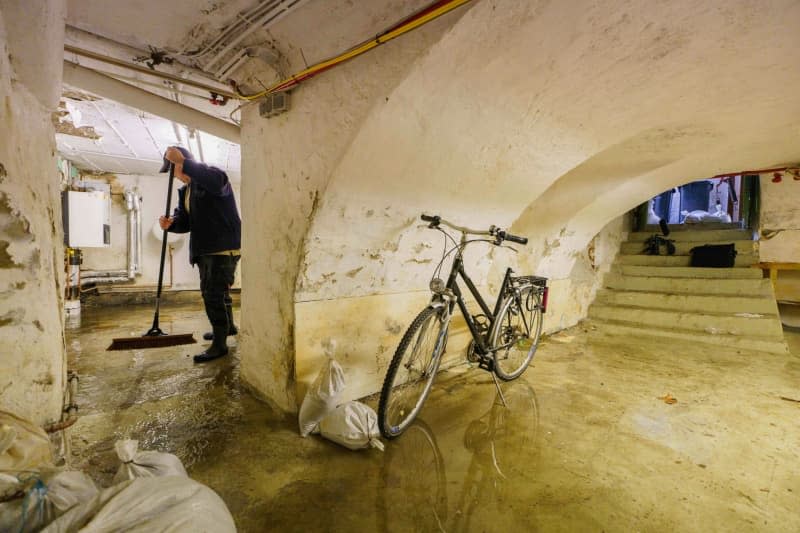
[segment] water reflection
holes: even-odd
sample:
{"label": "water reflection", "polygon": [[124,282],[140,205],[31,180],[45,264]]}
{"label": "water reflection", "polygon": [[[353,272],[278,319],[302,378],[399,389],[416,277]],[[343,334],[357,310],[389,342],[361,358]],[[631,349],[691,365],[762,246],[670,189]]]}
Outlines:
{"label": "water reflection", "polygon": [[401,437],[390,442],[386,449],[382,475],[383,486],[377,501],[378,511],[377,515],[382,522],[378,528],[384,531],[398,531],[411,529],[415,531],[443,531],[447,516],[447,482],[443,458],[434,433],[424,421],[418,418],[406,430]]}
{"label": "water reflection", "polygon": [[[382,485],[377,496],[378,529],[384,531],[480,531],[497,530],[503,523],[514,524],[516,519],[512,511],[518,508],[526,524],[531,524],[530,508],[526,508],[526,489],[534,475],[539,454],[539,410],[534,389],[529,383],[519,380],[504,385],[505,407],[499,395],[494,395],[488,409],[480,408],[481,415],[469,421],[469,410],[461,416],[464,420],[449,420],[447,429],[436,430],[419,418],[398,438],[388,443],[383,464]],[[452,431],[454,424],[466,428],[462,436]]]}
{"label": "water reflection", "polygon": [[463,437],[464,448],[471,453],[470,461],[465,471],[453,525],[448,531],[463,531],[484,530],[487,524],[499,524],[501,520],[509,518],[507,514],[515,505],[521,493],[516,490],[524,480],[524,474],[535,471],[539,450],[538,440],[539,416],[538,404],[533,386],[519,379],[507,385],[503,392],[506,406],[499,395],[495,396],[490,408],[482,415],[469,423]]}

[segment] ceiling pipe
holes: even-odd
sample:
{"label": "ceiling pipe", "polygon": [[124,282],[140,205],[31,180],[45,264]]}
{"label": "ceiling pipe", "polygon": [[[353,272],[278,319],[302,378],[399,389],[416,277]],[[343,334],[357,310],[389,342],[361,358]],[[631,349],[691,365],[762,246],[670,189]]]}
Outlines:
{"label": "ceiling pipe", "polygon": [[172,63],[160,63],[157,71],[126,61],[122,58],[135,58],[147,56],[151,53],[71,26],[66,26],[65,41],[65,51],[83,56],[80,52],[91,52],[96,55],[93,59],[106,62],[112,61],[121,63],[124,68],[135,67],[138,72],[152,75],[163,74],[171,77],[176,77],[184,81],[189,78],[204,85],[203,89],[213,90],[219,94],[230,92],[230,88],[197,68],[189,66],[174,59]]}
{"label": "ceiling pipe", "polygon": [[151,69],[88,50],[65,45],[64,49],[66,53],[70,53],[90,59],[147,75],[171,81],[175,83],[181,83],[216,94],[230,98],[236,98],[236,96],[228,90],[220,89],[201,82],[197,82],[191,79],[185,78],[172,74]]}
{"label": "ceiling pipe", "polygon": [[198,111],[194,109],[120,81],[95,71],[64,60],[64,67],[63,78],[65,83],[118,102],[197,129],[240,145],[240,128],[233,124]]}
{"label": "ceiling pipe", "polygon": [[231,51],[240,43],[253,32],[260,29],[267,28],[287,15],[294,9],[300,7],[309,0],[282,0],[275,5],[266,13],[248,27],[236,35],[234,39],[226,44],[218,51],[216,55],[203,65],[203,69],[210,72],[212,67],[224,57],[227,53]]}

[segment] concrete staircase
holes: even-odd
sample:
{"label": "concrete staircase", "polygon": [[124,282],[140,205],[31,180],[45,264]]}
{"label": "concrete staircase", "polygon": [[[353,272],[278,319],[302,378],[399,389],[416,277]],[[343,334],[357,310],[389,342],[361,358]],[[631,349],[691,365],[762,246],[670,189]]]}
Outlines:
{"label": "concrete staircase", "polygon": [[[750,266],[758,262],[757,243],[753,241],[749,230],[727,229],[695,229],[683,227],[672,228],[669,238],[675,241],[676,255],[643,255],[644,241],[660,230],[631,233],[628,241],[622,244],[620,253],[589,311],[590,320],[603,324],[603,330],[611,334],[633,337],[654,336],[775,353],[788,353],[770,280],[762,278],[762,270]],[[690,248],[706,244],[721,244],[734,242],[738,253],[734,268],[690,268]]]}

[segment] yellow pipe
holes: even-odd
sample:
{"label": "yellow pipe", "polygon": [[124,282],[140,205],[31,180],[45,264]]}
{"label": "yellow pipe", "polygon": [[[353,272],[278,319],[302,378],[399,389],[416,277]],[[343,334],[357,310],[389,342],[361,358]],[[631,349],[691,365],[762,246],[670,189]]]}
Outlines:
{"label": "yellow pipe", "polygon": [[376,47],[400,36],[420,26],[465,4],[472,0],[452,0],[452,1],[434,10],[429,13],[375,39],[361,44],[353,49],[333,58],[323,61],[278,82],[262,92],[251,95],[244,95],[237,92],[238,98],[246,100],[255,100],[274,92],[278,88],[301,77],[338,64],[358,56]]}

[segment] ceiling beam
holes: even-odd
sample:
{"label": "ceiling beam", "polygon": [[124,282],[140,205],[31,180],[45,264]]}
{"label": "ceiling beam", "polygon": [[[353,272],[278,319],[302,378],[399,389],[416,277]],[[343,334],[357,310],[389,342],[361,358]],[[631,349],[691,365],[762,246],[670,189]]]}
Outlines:
{"label": "ceiling beam", "polygon": [[171,100],[154,94],[95,71],[64,60],[63,82],[65,83],[118,102],[205,132],[234,143],[240,144],[240,128],[235,125]]}

